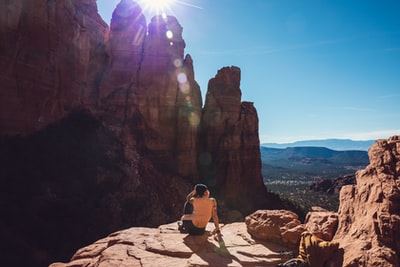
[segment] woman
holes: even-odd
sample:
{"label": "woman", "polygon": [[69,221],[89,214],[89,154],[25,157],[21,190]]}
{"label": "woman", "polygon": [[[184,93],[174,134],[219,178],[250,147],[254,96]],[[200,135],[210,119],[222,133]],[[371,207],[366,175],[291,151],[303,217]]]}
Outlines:
{"label": "woman", "polygon": [[192,192],[189,193],[187,197],[187,202],[185,205],[185,210],[188,205],[193,205],[193,212],[190,214],[184,214],[181,219],[183,223],[182,225],[184,229],[191,235],[203,235],[206,227],[212,217],[215,227],[216,233],[220,235],[219,220],[217,213],[217,203],[214,198],[210,198],[210,193],[206,185],[202,184],[197,184]]}

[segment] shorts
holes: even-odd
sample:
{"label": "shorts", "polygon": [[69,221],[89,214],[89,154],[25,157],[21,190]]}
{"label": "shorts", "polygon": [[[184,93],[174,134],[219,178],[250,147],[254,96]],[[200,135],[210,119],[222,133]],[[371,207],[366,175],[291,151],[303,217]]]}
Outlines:
{"label": "shorts", "polygon": [[205,227],[203,228],[199,228],[193,225],[192,221],[190,220],[184,220],[183,223],[183,227],[189,234],[190,235],[203,235],[205,232]]}

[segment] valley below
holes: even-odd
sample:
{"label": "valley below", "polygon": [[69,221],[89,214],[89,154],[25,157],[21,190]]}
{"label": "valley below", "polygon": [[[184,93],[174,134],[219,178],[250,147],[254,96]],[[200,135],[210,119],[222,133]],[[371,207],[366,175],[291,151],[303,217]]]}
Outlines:
{"label": "valley below", "polygon": [[263,180],[269,192],[278,194],[282,199],[287,200],[295,204],[304,214],[314,206],[318,206],[331,211],[337,211],[339,204],[339,192],[342,185],[355,183],[354,175],[357,171],[366,167],[369,163],[367,151],[355,150],[336,151],[325,147],[299,147],[273,148],[261,146],[262,170]]}

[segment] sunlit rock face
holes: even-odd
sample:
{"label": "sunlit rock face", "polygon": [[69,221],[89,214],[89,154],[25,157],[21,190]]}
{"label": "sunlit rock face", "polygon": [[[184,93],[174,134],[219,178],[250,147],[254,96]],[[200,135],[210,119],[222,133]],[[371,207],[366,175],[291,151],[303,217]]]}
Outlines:
{"label": "sunlit rock face", "polygon": [[356,185],[348,185],[343,187],[340,194],[339,221],[339,227],[334,239],[340,242],[340,246],[344,251],[343,266],[399,266],[400,244],[400,183],[399,179],[400,171],[400,136],[395,136],[386,140],[379,140],[371,146],[368,152],[370,160],[370,165],[356,174]]}
{"label": "sunlit rock face", "polygon": [[[147,33],[147,29],[146,20],[139,5],[131,1],[121,1],[117,6],[112,15],[109,38],[106,43],[107,47],[106,53],[107,65],[105,70],[99,82],[100,86],[99,95],[99,105],[106,114],[109,113],[113,118],[117,118],[120,123],[126,120],[126,107],[133,104],[131,102],[132,96],[131,92],[137,80],[137,77],[142,59],[144,39]],[[122,124],[117,127],[121,128]]]}
{"label": "sunlit rock face", "polygon": [[145,123],[141,130],[145,147],[152,152],[151,156],[157,160],[164,168],[176,172],[192,181],[197,181],[197,168],[198,130],[201,114],[202,102],[200,89],[194,78],[193,63],[189,54],[184,58],[185,43],[182,37],[182,28],[176,18],[171,16],[154,16],[149,25],[149,33],[145,40],[141,67],[136,85],[133,91],[136,111]]}
{"label": "sunlit rock face", "polygon": [[[275,266],[290,258],[280,254],[284,247],[280,245],[253,237],[248,232],[243,221],[222,226],[223,237],[218,237],[214,235],[192,236],[179,233],[176,223],[163,225],[157,228],[132,228],[115,232],[106,237],[78,250],[66,263],[58,262],[52,263],[48,267],[68,267],[127,266],[153,267],[157,266],[170,267],[207,266]],[[207,231],[212,231],[213,227],[211,223],[207,227]]]}
{"label": "sunlit rock face", "polygon": [[261,161],[259,145],[258,128],[258,118],[257,113],[252,103],[248,102],[241,102],[241,96],[240,83],[241,73],[239,67],[225,67],[218,71],[217,75],[209,81],[208,87],[202,119],[201,130],[201,136],[202,148],[200,156],[200,166],[201,174],[208,184],[215,185],[219,190],[229,204],[244,211],[254,208],[255,203],[251,202],[256,199],[261,202],[262,196],[265,197],[266,191],[265,187],[262,182],[261,169]]}
{"label": "sunlit rock face", "polygon": [[73,109],[91,105],[96,102],[96,91],[99,77],[104,67],[104,39],[108,31],[108,27],[98,14],[95,1],[70,1],[64,0],[56,1],[17,0],[15,1],[0,1],[0,32],[1,36],[0,49],[0,134],[29,134],[61,118]]}
{"label": "sunlit rock face", "polygon": [[198,142],[197,133],[198,125],[200,120],[202,103],[200,89],[194,79],[193,64],[190,56],[184,57],[185,42],[182,37],[182,28],[177,19],[171,16],[157,16],[153,17],[147,29],[145,18],[140,7],[133,1],[126,0],[120,2],[113,13],[110,29],[110,38],[107,43],[107,55],[108,65],[100,84],[100,109],[101,115],[123,139],[125,143],[129,145],[127,152],[139,148],[155,161],[161,169],[174,172],[186,177],[190,181],[198,180],[196,159]]}

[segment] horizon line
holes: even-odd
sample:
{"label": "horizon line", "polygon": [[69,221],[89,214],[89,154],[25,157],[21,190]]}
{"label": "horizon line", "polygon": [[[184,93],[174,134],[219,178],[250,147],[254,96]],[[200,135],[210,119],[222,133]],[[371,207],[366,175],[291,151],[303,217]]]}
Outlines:
{"label": "horizon line", "polygon": [[291,136],[285,137],[274,137],[266,135],[260,135],[259,140],[260,138],[260,144],[267,143],[283,144],[299,142],[306,141],[313,141],[336,140],[340,140],[363,141],[374,141],[382,139],[388,139],[393,136],[400,136],[400,129],[395,130],[381,131],[360,134],[350,134],[345,137],[341,136],[342,137],[322,137],[312,136],[306,137],[308,136],[296,137]]}

